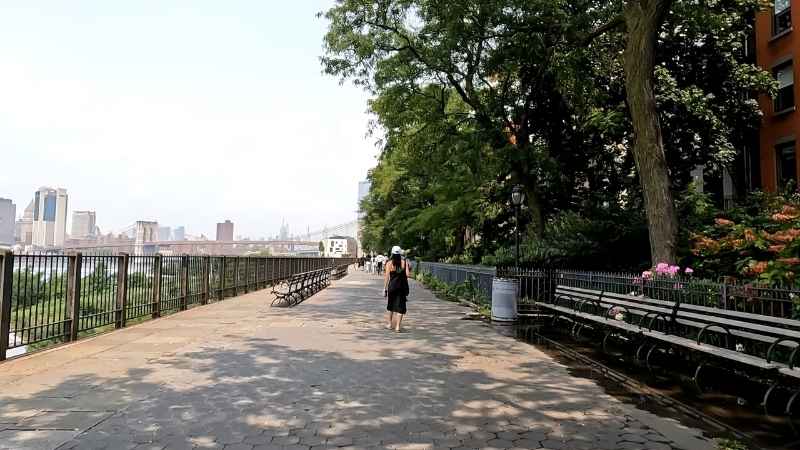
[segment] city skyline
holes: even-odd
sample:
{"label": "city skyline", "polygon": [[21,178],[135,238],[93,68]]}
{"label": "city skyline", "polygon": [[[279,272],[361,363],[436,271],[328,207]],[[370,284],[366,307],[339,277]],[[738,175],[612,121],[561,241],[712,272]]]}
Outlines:
{"label": "city skyline", "polygon": [[[281,240],[299,238],[308,233],[321,234],[341,226],[347,226],[349,222],[341,224],[326,224],[320,228],[312,230],[310,226],[305,225],[305,231],[291,232],[289,225],[283,218],[278,232],[258,235],[244,235],[237,233],[233,236],[233,222],[229,219],[216,223],[216,234],[195,233],[187,234],[184,226],[173,227],[166,225],[155,218],[151,220],[137,220],[124,229],[112,230],[102,230],[97,224],[97,212],[93,210],[72,210],[67,201],[67,188],[40,187],[34,194],[27,207],[20,212],[13,200],[0,198],[0,202],[4,200],[12,206],[2,212],[11,219],[11,233],[14,245],[29,246],[36,248],[61,248],[69,241],[72,246],[78,241],[97,240],[100,245],[105,238],[126,235],[133,239],[133,229],[137,222],[148,222],[156,224],[159,241],[208,240],[251,240],[255,241],[276,239]],[[51,216],[57,211],[60,218],[57,227],[64,229],[57,233],[53,223],[42,225],[48,200],[53,200]],[[366,194],[365,181],[358,182],[358,195],[361,199]],[[56,222],[52,216],[46,222]],[[225,235],[220,239],[220,229]],[[45,232],[51,237],[42,237]],[[50,199],[51,194],[56,200]],[[0,225],[4,221],[0,218]],[[54,238],[56,234],[61,237]]]}
{"label": "city skyline", "polygon": [[70,210],[96,210],[98,227],[105,233],[123,229],[138,220],[156,220],[166,226],[184,225],[189,233],[215,236],[215,224],[226,217],[235,222],[238,234],[255,238],[277,235],[283,218],[296,230],[317,229],[355,219],[353,188],[375,163],[374,137],[365,138],[370,117],[365,111],[366,92],[352,86],[339,86],[338,80],[321,74],[319,60],[325,21],[314,16],[334,1],[311,1],[287,7],[252,1],[235,1],[225,5],[205,4],[188,9],[170,1],[146,4],[117,4],[78,1],[68,5],[49,4],[46,12],[34,5],[0,6],[0,94],[4,99],[0,111],[0,146],[7,149],[3,165],[15,169],[0,173],[0,195],[16,203],[18,217],[38,185],[61,186],[70,191]]}

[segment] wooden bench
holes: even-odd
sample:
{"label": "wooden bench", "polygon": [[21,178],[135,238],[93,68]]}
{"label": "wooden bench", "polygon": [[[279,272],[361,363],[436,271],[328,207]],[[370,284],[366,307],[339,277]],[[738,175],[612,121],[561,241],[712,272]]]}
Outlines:
{"label": "wooden bench", "polygon": [[294,274],[289,277],[282,282],[274,286],[272,292],[276,296],[270,305],[274,306],[286,306],[290,307],[295,306],[312,295],[328,286],[330,282],[331,272],[330,268],[325,268],[312,271]]}
{"label": "wooden bench", "polygon": [[348,265],[344,264],[345,265],[340,265],[335,267],[332,272],[332,275],[331,275],[334,280],[338,280],[343,278],[347,275],[348,271]]}
{"label": "wooden bench", "polygon": [[[605,350],[607,341],[613,335],[639,343],[634,358],[645,362],[649,368],[651,355],[661,347],[675,347],[703,356],[695,371],[694,380],[699,387],[701,370],[708,361],[725,361],[756,372],[773,382],[765,396],[764,405],[779,381],[800,380],[800,321],[683,303],[653,299],[647,297],[559,285],[557,285],[553,303],[536,303],[541,307],[554,311],[554,320],[567,319],[573,322],[572,333],[577,337],[583,327],[597,328],[604,331],[603,346]],[[623,313],[622,320],[617,320],[613,315]]]}

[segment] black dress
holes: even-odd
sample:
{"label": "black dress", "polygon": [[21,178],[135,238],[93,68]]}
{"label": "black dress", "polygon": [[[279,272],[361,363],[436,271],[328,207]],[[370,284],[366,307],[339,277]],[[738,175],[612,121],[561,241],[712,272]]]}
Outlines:
{"label": "black dress", "polygon": [[388,290],[387,295],[388,299],[387,310],[391,312],[402,314],[406,314],[407,310],[406,306],[408,291],[408,279],[407,279],[405,262],[401,262],[400,266],[389,272],[390,277],[388,285]]}

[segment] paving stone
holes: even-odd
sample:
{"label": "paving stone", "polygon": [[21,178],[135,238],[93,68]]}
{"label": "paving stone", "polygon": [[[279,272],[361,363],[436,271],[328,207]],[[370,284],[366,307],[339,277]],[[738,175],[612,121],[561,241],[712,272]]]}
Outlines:
{"label": "paving stone", "polygon": [[566,442],[558,440],[548,439],[541,442],[542,447],[555,450],[566,449],[568,448]]}
{"label": "paving stone", "polygon": [[406,333],[396,334],[382,328],[382,279],[358,271],[291,309],[271,308],[269,289],[182,312],[36,356],[37,368],[24,358],[3,363],[0,392],[16,392],[13,398],[0,394],[0,443],[6,444],[10,431],[34,440],[39,432],[12,429],[22,424],[62,434],[61,450],[116,446],[114,449],[179,447],[275,450],[384,450],[540,448],[617,450],[621,448],[662,450],[688,436],[700,436],[700,431],[646,414],[605,394],[600,386],[571,376],[565,368],[535,348],[501,335],[484,323],[463,321],[463,307],[436,299],[413,281]]}
{"label": "paving stone", "polygon": [[647,433],[644,437],[649,441],[665,443],[667,443],[671,441],[662,435],[657,433],[649,432],[651,433]]}
{"label": "paving stone", "polygon": [[471,432],[470,435],[471,438],[481,440],[488,441],[492,439],[496,439],[496,435],[497,434],[484,431],[478,431],[474,432]]}
{"label": "paving stone", "polygon": [[477,439],[471,438],[473,439],[469,439],[462,441],[462,446],[470,448],[480,448],[484,447],[488,445],[487,443],[488,441],[484,439]]}
{"label": "paving stone", "polygon": [[642,443],[647,442],[647,438],[643,435],[639,434],[623,434],[619,436],[619,440],[621,441],[625,441],[638,443]]}
{"label": "paving stone", "polygon": [[244,444],[256,445],[260,445],[267,444],[271,443],[273,438],[272,436],[263,434],[253,435],[245,437],[243,441]]}
{"label": "paving stone", "polygon": [[254,446],[249,444],[239,443],[241,444],[234,444],[226,445],[223,450],[253,450]]}
{"label": "paving stone", "polygon": [[530,449],[539,448],[541,445],[540,440],[520,439],[513,442],[514,447],[523,448],[532,448]]}
{"label": "paving stone", "polygon": [[505,440],[499,439],[494,439],[487,442],[487,446],[491,447],[504,448],[510,448],[514,446],[515,445],[513,442]]}
{"label": "paving stone", "polygon": [[275,445],[289,445],[298,444],[300,441],[300,437],[296,436],[288,435],[290,436],[285,436],[273,437],[271,443]]}
{"label": "paving stone", "polygon": [[659,442],[648,442],[644,444],[644,449],[647,450],[671,450],[671,446],[667,444]]}
{"label": "paving stone", "polygon": [[164,450],[165,446],[161,444],[156,443],[152,443],[150,444],[139,444],[136,448],[135,446],[135,450]]}
{"label": "paving stone", "polygon": [[624,450],[642,450],[645,446],[641,443],[637,443],[626,441],[622,442],[618,442],[616,446],[617,449]]}
{"label": "paving stone", "polygon": [[496,435],[498,439],[502,439],[512,441],[519,439],[521,436],[519,433],[506,431],[500,431],[502,432],[497,432]]}

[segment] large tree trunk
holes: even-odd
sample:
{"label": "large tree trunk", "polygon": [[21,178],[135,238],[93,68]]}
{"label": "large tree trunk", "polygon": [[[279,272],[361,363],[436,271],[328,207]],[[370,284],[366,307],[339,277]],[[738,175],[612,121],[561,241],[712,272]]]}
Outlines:
{"label": "large tree trunk", "polygon": [[662,134],[654,95],[653,74],[655,59],[655,48],[659,29],[670,6],[670,0],[628,0],[625,10],[625,21],[627,28],[627,40],[624,56],[626,95],[635,134],[635,141],[633,152],[641,181],[648,224],[651,252],[651,260],[654,265],[660,262],[676,263],[677,218],[673,202],[667,165],[663,145]]}
{"label": "large tree trunk", "polygon": [[516,148],[518,152],[524,155],[519,161],[516,168],[512,172],[512,180],[523,187],[525,194],[525,201],[531,221],[531,226],[530,231],[534,239],[539,240],[543,238],[544,234],[544,211],[541,203],[541,199],[536,179],[530,174],[531,170],[526,158],[531,147],[526,143],[529,138],[526,133],[519,133],[516,138]]}
{"label": "large tree trunk", "polygon": [[531,227],[530,231],[535,239],[542,239],[544,234],[544,214],[539,194],[534,180],[527,179],[522,181],[526,194],[526,206],[528,207],[531,220]]}

